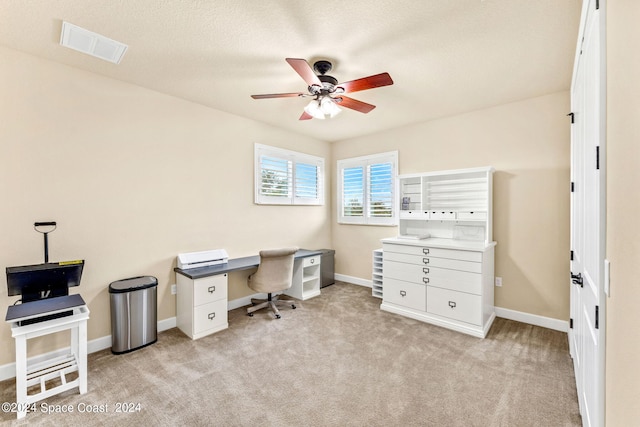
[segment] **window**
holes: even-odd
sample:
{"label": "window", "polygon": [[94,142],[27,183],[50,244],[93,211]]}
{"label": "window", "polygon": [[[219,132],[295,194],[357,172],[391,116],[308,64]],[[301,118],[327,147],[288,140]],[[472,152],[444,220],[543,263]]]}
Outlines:
{"label": "window", "polygon": [[338,177],[338,222],[354,224],[385,225],[394,225],[398,222],[395,204],[397,165],[397,151],[374,155],[341,160],[337,161]]}
{"label": "window", "polygon": [[319,157],[288,150],[277,148],[259,144],[255,144],[255,204],[284,204],[307,205],[324,205],[324,159]]}

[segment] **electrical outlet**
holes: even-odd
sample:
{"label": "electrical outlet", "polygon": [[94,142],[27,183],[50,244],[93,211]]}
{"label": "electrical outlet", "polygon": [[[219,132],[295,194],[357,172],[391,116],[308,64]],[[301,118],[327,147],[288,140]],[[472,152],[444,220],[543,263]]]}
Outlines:
{"label": "electrical outlet", "polygon": [[495,277],[495,286],[498,287],[502,287],[502,277]]}
{"label": "electrical outlet", "polygon": [[176,284],[172,284],[171,287],[171,294],[175,295],[176,293],[177,295],[177,286]]}

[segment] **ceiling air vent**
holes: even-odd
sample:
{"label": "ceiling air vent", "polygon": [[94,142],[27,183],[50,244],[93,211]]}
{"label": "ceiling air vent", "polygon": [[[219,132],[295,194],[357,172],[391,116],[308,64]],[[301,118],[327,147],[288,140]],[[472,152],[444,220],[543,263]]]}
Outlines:
{"label": "ceiling air vent", "polygon": [[102,59],[114,63],[119,64],[126,51],[128,46],[124,44],[64,21],[63,20],[60,42],[62,46]]}

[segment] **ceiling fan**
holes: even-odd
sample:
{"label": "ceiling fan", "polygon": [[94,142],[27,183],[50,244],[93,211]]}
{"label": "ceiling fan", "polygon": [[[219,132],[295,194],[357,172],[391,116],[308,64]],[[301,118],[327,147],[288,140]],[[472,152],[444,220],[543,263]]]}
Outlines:
{"label": "ceiling fan", "polygon": [[326,117],[333,117],[341,111],[340,106],[364,113],[370,112],[376,106],[342,95],[345,94],[394,84],[388,72],[382,73],[338,84],[338,80],[331,76],[325,74],[333,69],[330,61],[320,60],[314,63],[313,69],[305,59],[286,58],[286,60],[308,85],[308,93],[299,92],[274,94],[252,95],[253,99],[279,98],[286,97],[310,97],[314,98],[305,108],[299,120],[308,120],[313,118],[322,119]]}

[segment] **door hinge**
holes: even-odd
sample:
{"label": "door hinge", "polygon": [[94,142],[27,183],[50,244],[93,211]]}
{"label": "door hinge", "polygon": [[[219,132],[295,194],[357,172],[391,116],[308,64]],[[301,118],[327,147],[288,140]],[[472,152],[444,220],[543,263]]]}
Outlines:
{"label": "door hinge", "polygon": [[569,327],[571,329],[573,329],[573,320],[574,319],[570,318]]}
{"label": "door hinge", "polygon": [[572,182],[570,184],[570,191],[571,193],[575,192],[575,184],[576,183]]}
{"label": "door hinge", "polygon": [[574,259],[574,252],[572,249],[570,252],[570,260],[573,261]]}
{"label": "door hinge", "polygon": [[599,306],[596,305],[595,308],[595,329],[599,329]]}
{"label": "door hinge", "polygon": [[571,120],[571,122],[569,123],[573,124],[574,122],[574,118],[575,114],[572,112],[566,115],[569,116],[570,116]]}
{"label": "door hinge", "polygon": [[600,157],[599,146],[596,146],[596,169],[599,170],[600,168]]}

